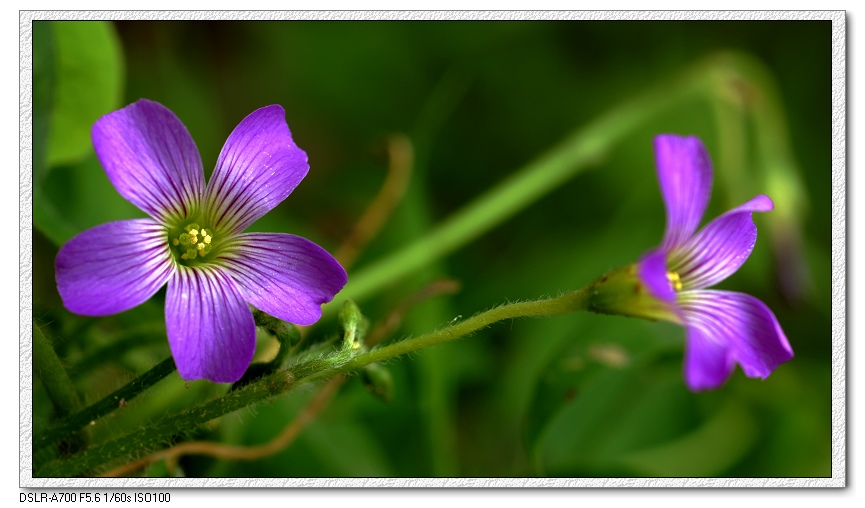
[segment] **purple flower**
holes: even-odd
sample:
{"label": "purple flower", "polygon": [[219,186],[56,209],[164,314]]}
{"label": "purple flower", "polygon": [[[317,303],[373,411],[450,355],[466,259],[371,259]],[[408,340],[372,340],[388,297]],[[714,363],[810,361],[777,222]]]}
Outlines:
{"label": "purple flower", "polygon": [[284,321],[310,326],[321,317],[321,305],[332,300],[348,279],[339,263],[321,247],[299,236],[277,233],[242,233],[246,228],[286,198],[302,180],[309,170],[306,154],[293,143],[282,106],[272,105],[254,111],[233,130],[223,147],[212,176],[206,186],[200,154],[186,128],[172,112],[160,104],[143,99],[99,119],[91,130],[95,150],[111,182],[121,195],[151,217],[102,224],[75,236],[60,249],[55,262],[57,286],[65,306],[72,312],[90,316],[101,316],[122,312],[143,303],[167,282],[166,321],[168,339],[180,376],[188,381],[202,378],[217,382],[234,382],[242,376],[251,362],[255,347],[255,325],[249,304]]}
{"label": "purple flower", "polygon": [[737,362],[748,377],[766,378],[778,365],[791,359],[793,352],[784,333],[772,311],[762,301],[743,293],[704,289],[720,282],[735,272],[749,256],[756,242],[757,232],[751,213],[773,210],[773,204],[769,197],[760,195],[720,216],[695,233],[708,204],[712,183],[712,168],[707,152],[698,138],[661,135],[654,139],[659,182],[667,213],[666,231],[660,247],[644,255],[637,265],[636,273],[651,295],[665,303],[669,311],[663,317],[683,325],[686,330],[684,377],[691,390],[716,389],[728,379]]}

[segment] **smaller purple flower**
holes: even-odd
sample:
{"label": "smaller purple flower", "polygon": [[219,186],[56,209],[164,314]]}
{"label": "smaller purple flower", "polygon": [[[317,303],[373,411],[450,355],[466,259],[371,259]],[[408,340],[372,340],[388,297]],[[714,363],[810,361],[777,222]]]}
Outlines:
{"label": "smaller purple flower", "polygon": [[85,231],[68,241],[59,251],[55,263],[58,290],[66,307],[72,312],[93,317],[119,313],[143,303],[167,283],[166,324],[169,343],[179,374],[186,380],[204,379],[225,383],[237,381],[249,366],[255,350],[255,325],[249,304],[282,320],[302,325],[314,324],[321,316],[321,305],[332,300],[348,281],[344,268],[323,248],[301,237],[279,233],[243,233],[246,228],[286,198],[309,172],[306,154],[293,143],[282,106],[272,105],[254,111],[233,130],[223,147],[211,179],[206,185],[200,154],[186,128],[172,112],[160,104],[143,99],[99,119],[91,130],[95,151],[112,183],[120,194],[151,217],[104,224]]}
{"label": "smaller purple flower", "polygon": [[748,258],[756,242],[757,232],[751,213],[771,211],[774,205],[768,196],[760,195],[716,218],[695,234],[709,201],[712,183],[712,166],[705,148],[698,138],[661,135],[654,138],[659,183],[667,213],[666,230],[660,247],[645,254],[636,266],[636,275],[653,297],[665,305],[667,311],[657,312],[656,316],[681,324],[686,330],[684,377],[689,388],[694,391],[718,388],[728,379],[737,362],[748,377],[766,378],[777,366],[793,358],[793,352],[783,331],[772,311],[758,299],[742,293],[707,289],[732,275]]}

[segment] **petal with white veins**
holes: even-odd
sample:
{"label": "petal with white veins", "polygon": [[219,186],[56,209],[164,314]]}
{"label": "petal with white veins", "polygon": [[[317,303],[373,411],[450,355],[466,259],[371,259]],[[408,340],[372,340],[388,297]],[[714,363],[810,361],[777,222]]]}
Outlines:
{"label": "petal with white veins", "polygon": [[105,115],[96,122],[92,130],[92,139],[96,153],[110,180],[121,195],[152,217],[163,222],[176,222],[195,214],[202,200],[205,187],[203,169],[199,153],[193,140],[183,124],[170,110],[155,102],[142,99],[120,110]]}
{"label": "petal with white veins", "polygon": [[669,261],[671,268],[679,273],[684,289],[696,289],[713,286],[735,273],[748,258],[756,242],[757,230],[752,217],[752,212],[764,212],[772,210],[773,206],[771,199],[764,195],[758,195],[742,205],[716,218],[680,248],[671,253]]}
{"label": "petal with white veins", "polygon": [[255,307],[282,320],[301,325],[313,325],[321,316],[321,305],[331,301],[347,282],[346,271],[328,252],[311,241],[294,235],[275,233],[248,233],[240,235],[236,243],[226,249],[217,261],[237,283],[245,299]]}
{"label": "petal with white veins", "polygon": [[735,361],[739,363],[747,376],[766,379],[780,364],[793,358],[793,351],[777,319],[770,309],[757,298],[743,293],[715,290],[701,290],[680,293],[679,303],[689,332],[696,330],[709,339],[724,346]]}
{"label": "petal with white veins", "polygon": [[700,139],[696,137],[683,137],[675,135],[658,135],[654,141],[658,179],[666,211],[666,228],[662,245],[663,250],[668,251],[681,245],[691,237],[696,230],[707,207],[712,187],[712,166],[708,155]]}
{"label": "petal with white veins", "polygon": [[90,316],[102,316],[118,313],[134,307],[146,301],[164,285],[173,271],[173,267],[167,242],[165,228],[152,219],[134,219],[103,224],[83,232],[69,240],[58,252],[55,262],[55,271],[58,290],[65,306],[72,312]]}
{"label": "petal with white veins", "polygon": [[720,338],[717,330],[713,330],[711,326],[687,326],[684,365],[684,377],[689,390],[698,391],[714,389],[720,387],[730,376],[735,366],[735,361],[730,353],[729,348]]}
{"label": "petal with white veins", "polygon": [[169,344],[180,375],[185,380],[207,379],[219,383],[229,383],[237,381],[246,371],[252,360],[255,348],[255,325],[251,311],[233,281],[219,267],[207,266],[191,267],[180,266],[169,282],[166,300],[166,322]]}
{"label": "petal with white veins", "polygon": [[227,140],[219,156],[216,167],[207,188],[207,210],[209,223],[216,229],[229,233],[239,233],[285,199],[307,174],[309,167],[306,154],[294,142],[285,119],[285,112],[280,105],[271,105],[252,112],[236,127]]}

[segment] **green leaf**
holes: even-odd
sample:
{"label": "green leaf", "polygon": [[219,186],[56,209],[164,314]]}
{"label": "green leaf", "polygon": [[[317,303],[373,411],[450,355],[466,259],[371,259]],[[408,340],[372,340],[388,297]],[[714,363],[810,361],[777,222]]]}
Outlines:
{"label": "green leaf", "polygon": [[314,456],[336,476],[356,476],[379,477],[393,476],[393,472],[388,464],[387,457],[383,456],[380,446],[366,425],[349,421],[345,422],[330,422],[320,418],[316,425],[310,425],[305,431],[302,438],[310,448]]}
{"label": "green leaf", "polygon": [[529,424],[530,440],[538,427],[542,429],[535,443],[535,454],[540,474],[575,476],[599,474],[595,471],[598,464],[603,461],[603,451],[608,441],[616,439],[617,428],[627,418],[628,408],[641,399],[645,389],[635,369],[607,370],[594,366],[584,371],[582,356],[568,355],[555,365],[539,388],[540,394],[530,414],[539,421]]}
{"label": "green leaf", "polygon": [[[527,437],[533,448],[539,474],[565,476],[615,476],[632,474],[629,463],[621,462],[620,458],[636,451],[662,445],[676,439],[698,426],[700,422],[695,396],[686,390],[681,375],[681,347],[653,337],[640,321],[629,320],[619,323],[607,323],[604,334],[593,340],[568,345],[552,358],[540,378],[527,420]],[[628,337],[639,337],[644,345],[632,344]],[[581,334],[593,336],[599,333],[588,328]]]}
{"label": "green leaf", "polygon": [[755,443],[757,435],[757,425],[753,417],[743,404],[732,399],[696,430],[666,444],[632,453],[620,459],[621,464],[645,476],[668,477],[704,477],[719,476],[745,456]]}
{"label": "green leaf", "polygon": [[[556,476],[610,476],[695,477],[725,475],[757,445],[758,426],[748,407],[725,392],[691,393],[685,388],[681,372],[681,352],[660,342],[641,354],[622,356],[631,360],[598,365],[598,360],[618,358],[601,343],[567,347],[550,363],[538,387],[529,422],[529,439],[534,442],[535,458],[541,474]],[[643,335],[643,339],[651,343],[651,336]],[[618,337],[611,344],[625,341]],[[632,346],[623,352],[634,351]]]}
{"label": "green leaf", "polygon": [[119,194],[108,179],[104,170],[93,153],[74,165],[55,167],[45,178],[42,186],[34,189],[34,225],[58,246],[63,244],[73,236],[87,229],[107,222],[144,217],[143,213]]}
{"label": "green leaf", "polygon": [[53,24],[45,22],[33,22],[33,156],[33,181],[34,187],[38,187],[45,172],[48,134],[53,103],[55,82],[55,60]]}
{"label": "green leaf", "polygon": [[52,22],[55,56],[55,70],[56,84],[48,143],[47,162],[49,167],[77,162],[91,152],[90,130],[93,124],[101,116],[119,107],[122,94],[124,67],[120,42],[111,23],[99,21],[80,22]]}

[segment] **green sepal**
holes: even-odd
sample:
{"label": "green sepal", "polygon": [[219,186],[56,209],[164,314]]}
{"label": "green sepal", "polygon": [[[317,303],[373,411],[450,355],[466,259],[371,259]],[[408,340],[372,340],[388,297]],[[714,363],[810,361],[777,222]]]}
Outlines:
{"label": "green sepal", "polygon": [[368,326],[368,322],[361,312],[358,306],[351,300],[346,300],[340,311],[339,318],[340,328],[343,335],[344,346],[349,346],[353,349],[360,349],[366,334]]}
{"label": "green sepal", "polygon": [[632,264],[611,271],[595,281],[588,288],[588,303],[587,310],[600,314],[619,315],[641,318],[651,320],[663,320],[678,323],[682,323],[674,309],[670,304],[652,295],[647,287],[637,275],[637,264]]}
{"label": "green sepal", "polygon": [[232,385],[231,390],[235,390],[247,385],[251,382],[274,372],[282,366],[293,346],[299,342],[301,337],[299,331],[295,325],[278,319],[259,310],[254,310],[253,315],[256,326],[264,328],[267,332],[276,338],[279,343],[279,349],[275,357],[267,362],[259,362],[251,364],[242,377]]}

